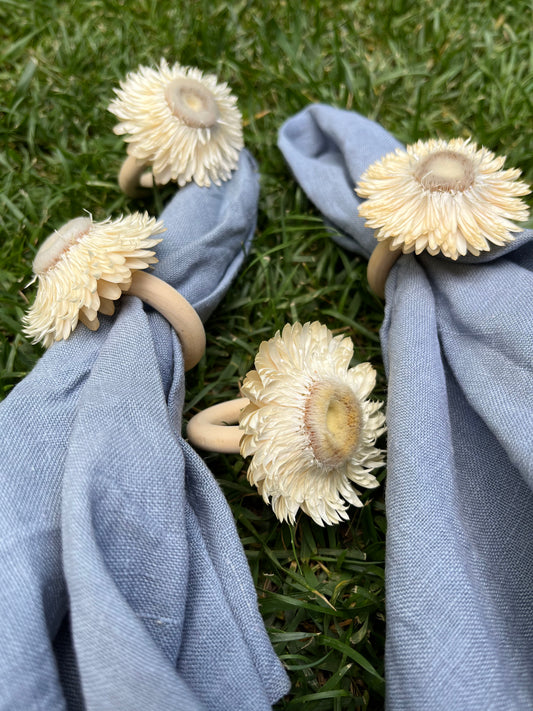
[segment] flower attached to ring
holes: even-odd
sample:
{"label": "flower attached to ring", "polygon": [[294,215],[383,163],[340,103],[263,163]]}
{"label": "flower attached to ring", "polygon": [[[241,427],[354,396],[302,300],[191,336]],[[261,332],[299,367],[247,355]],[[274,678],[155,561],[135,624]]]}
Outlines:
{"label": "flower attached to ring", "polygon": [[141,66],[136,72],[131,72],[115,91],[117,96],[108,108],[121,121],[113,130],[118,135],[127,134],[128,154],[151,165],[155,183],[165,184],[172,180],[182,186],[193,180],[201,187],[208,187],[212,182],[218,185],[231,177],[231,171],[237,167],[240,150],[243,146],[242,117],[237,107],[236,98],[225,83],[217,83],[217,78],[194,67],[184,67],[176,63],[171,68],[163,58],[158,69]]}
{"label": "flower attached to ring", "polygon": [[521,172],[516,169],[501,170],[506,157],[497,157],[484,147],[478,150],[476,144],[464,139],[455,139],[448,141],[432,139],[426,142],[419,141],[403,150],[399,149],[371,165],[361,177],[356,189],[357,194],[368,199],[359,207],[359,214],[367,219],[366,225],[375,229],[378,241],[390,240],[390,248],[420,254],[425,248],[432,255],[440,253],[454,260],[468,252],[476,255],[491,248],[489,243],[501,246],[513,240],[512,231],[522,231],[512,221],[525,221],[528,217],[528,207],[519,197],[529,194],[529,185],[517,180]]}
{"label": "flower attached to ring", "polygon": [[55,341],[67,339],[80,320],[93,331],[99,327],[97,311],[111,316],[114,312],[114,302],[130,287],[133,272],[141,270],[158,261],[152,248],[163,240],[153,237],[165,231],[163,224],[147,214],[136,213],[113,221],[93,222],[91,217],[81,217],[72,220],[48,237],[39,249],[33,263],[33,270],[38,281],[38,291],[34,302],[23,319],[25,333],[33,339],[33,343],[42,342],[47,348]]}
{"label": "flower attached to ring", "polygon": [[287,325],[270,340],[262,343],[255,360],[256,370],[248,372],[242,387],[242,394],[251,401],[241,414],[240,427],[244,433],[240,441],[241,456],[253,456],[248,471],[249,482],[256,486],[266,503],[270,502],[277,518],[293,522],[300,508],[318,524],[335,524],[348,517],[346,503],[363,506],[352,483],[369,489],[379,485],[371,471],[384,465],[383,452],[375,447],[376,440],[385,430],[385,417],[380,410],[382,404],[367,399],[375,384],[376,372],[368,362],[349,368],[353,352],[353,342],[346,336],[334,336],[323,324],[315,323]]}

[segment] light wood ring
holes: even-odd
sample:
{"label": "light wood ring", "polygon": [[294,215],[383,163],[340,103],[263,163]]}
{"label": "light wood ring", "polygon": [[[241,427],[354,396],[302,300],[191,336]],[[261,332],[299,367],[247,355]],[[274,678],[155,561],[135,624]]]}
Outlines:
{"label": "light wood ring", "polygon": [[391,239],[380,241],[375,248],[370,257],[367,268],[367,277],[369,285],[373,292],[382,299],[385,295],[385,286],[390,270],[402,253],[401,249],[390,250]]}
{"label": "light wood ring", "polygon": [[188,371],[198,363],[204,354],[206,345],[206,337],[203,323],[195,310],[183,296],[167,283],[151,274],[138,270],[133,273],[131,285],[127,291],[127,293],[138,297],[158,311],[167,319],[178,335],[182,348],[185,370]]}
{"label": "light wood ring", "polygon": [[189,422],[187,428],[187,437],[191,444],[204,450],[213,452],[238,454],[240,450],[239,445],[243,432],[238,426],[228,426],[238,422],[242,411],[249,403],[248,398],[239,398],[215,405],[204,410],[195,415]]}
{"label": "light wood ring", "polygon": [[128,197],[137,198],[144,196],[146,194],[146,190],[152,188],[154,184],[154,180],[152,172],[146,170],[150,163],[130,155],[124,161],[119,172],[118,181],[120,188]]}

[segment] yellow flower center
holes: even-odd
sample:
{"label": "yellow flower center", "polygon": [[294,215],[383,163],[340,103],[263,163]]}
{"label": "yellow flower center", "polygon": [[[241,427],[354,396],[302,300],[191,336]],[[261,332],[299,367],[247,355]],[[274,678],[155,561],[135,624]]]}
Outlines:
{"label": "yellow flower center", "polygon": [[314,383],[309,392],[305,405],[304,423],[315,458],[326,468],[337,468],[349,459],[358,445],[361,427],[361,409],[358,401],[351,389],[342,383],[331,381],[322,381]]}
{"label": "yellow flower center", "polygon": [[34,274],[41,275],[53,268],[61,258],[62,254],[66,252],[84,236],[90,231],[92,224],[91,218],[80,217],[69,221],[58,230],[50,235],[41,246],[34,259],[32,267]]}
{"label": "yellow flower center", "polygon": [[189,78],[176,78],[167,85],[165,92],[165,98],[173,114],[189,127],[194,128],[211,128],[216,125],[219,118],[219,111],[213,94],[199,81]]}
{"label": "yellow flower center", "polygon": [[414,175],[423,188],[433,192],[462,192],[466,190],[473,184],[475,175],[473,164],[469,157],[456,151],[448,150],[441,150],[426,156],[417,167]]}

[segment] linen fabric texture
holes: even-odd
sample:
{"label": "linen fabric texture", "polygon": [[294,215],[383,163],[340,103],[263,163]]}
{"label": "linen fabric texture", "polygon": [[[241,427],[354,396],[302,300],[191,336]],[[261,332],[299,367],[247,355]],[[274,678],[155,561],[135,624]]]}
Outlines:
{"label": "linen fabric texture", "polygon": [[[403,255],[393,267],[386,284],[384,321],[381,330],[382,351],[388,379],[388,437],[386,585],[387,634],[385,659],[388,709],[397,710],[533,709],[533,311],[533,231],[524,230],[507,247],[493,247],[490,252],[453,261],[442,257]],[[300,185],[333,228],[333,240],[367,258],[377,243],[357,212],[361,200],[353,190],[363,171],[373,162],[402,145],[381,126],[354,112],[313,104],[282,125],[278,144]]]}
{"label": "linen fabric texture", "polygon": [[[73,709],[114,710],[267,709],[288,690],[288,679],[270,644],[258,607],[254,586],[229,506],[211,472],[180,434],[185,382],[180,341],[165,319],[133,297],[123,296],[116,318],[103,317],[100,329],[92,334],[81,324],[67,341],[55,343],[0,406],[0,708],[20,711]],[[161,216],[166,228],[153,272],[179,290],[205,321],[225,293],[251,243],[256,221],[259,176],[253,158],[244,150],[232,179],[219,187],[201,188],[191,184],[178,191]]]}

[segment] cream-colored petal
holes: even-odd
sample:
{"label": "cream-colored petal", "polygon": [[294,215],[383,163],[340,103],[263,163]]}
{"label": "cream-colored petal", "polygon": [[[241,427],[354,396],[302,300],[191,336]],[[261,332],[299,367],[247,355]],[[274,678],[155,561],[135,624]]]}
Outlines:
{"label": "cream-colored petal", "polygon": [[[234,97],[225,83],[218,83],[214,75],[204,75],[199,69],[177,65],[170,66],[162,59],[158,70],[142,67],[127,76],[120,89],[115,90],[116,96],[108,108],[121,121],[114,129],[118,135],[125,135],[128,143],[128,154],[151,163],[156,184],[162,184],[174,179],[181,187],[192,180],[203,187],[229,179],[238,162],[239,153],[243,146],[242,119]],[[199,89],[211,96],[218,113],[217,122],[209,127],[188,125],[187,118],[176,113],[176,107],[170,104],[166,94],[167,88],[174,82],[181,82],[185,85],[196,82]]]}
{"label": "cream-colored petal", "polygon": [[126,265],[128,254],[145,251],[162,240],[156,237],[164,231],[163,224],[145,214],[136,213],[113,221],[109,219],[99,223],[90,222],[90,227],[77,234],[73,234],[71,242],[65,245],[62,252],[38,277],[38,291],[34,302],[23,319],[25,333],[36,342],[41,341],[47,347],[55,341],[67,338],[76,326],[78,318],[94,330],[99,324],[96,313],[104,302],[105,313],[112,313],[108,301],[119,298],[125,288],[129,288],[133,271],[146,268],[155,258],[136,256],[131,261],[130,266]]}
{"label": "cream-colored petal", "polygon": [[[502,170],[505,158],[497,157],[485,148],[478,149],[475,143],[462,139],[443,140],[431,139],[408,146],[405,151],[398,149],[370,166],[361,177],[356,189],[359,195],[368,199],[359,208],[360,215],[366,218],[366,225],[376,230],[377,240],[392,239],[392,248],[399,248],[405,253],[420,253],[426,249],[432,254],[442,253],[453,260],[469,252],[477,254],[490,248],[490,244],[504,245],[513,239],[513,233],[521,229],[514,223],[525,221],[529,215],[527,206],[519,197],[529,193],[529,187],[517,179],[521,172],[514,169]],[[467,172],[472,184],[462,183],[460,188],[454,189],[451,177],[446,187],[431,189],[424,188],[425,160],[433,161],[430,156],[441,153],[455,154],[456,165],[471,165]]]}
{"label": "cream-colored petal", "polygon": [[[361,505],[357,492],[352,487],[351,480],[370,489],[378,484],[370,470],[384,465],[383,453],[372,445],[384,430],[384,415],[380,411],[381,403],[373,403],[366,399],[375,384],[375,372],[367,362],[347,370],[354,349],[351,340],[343,336],[335,336],[324,326],[315,322],[310,324],[287,326],[268,341],[261,344],[255,363],[256,369],[247,374],[240,391],[252,401],[241,413],[240,426],[244,433],[240,445],[242,455],[252,457],[248,471],[248,478],[266,501],[270,502],[279,519],[293,522],[299,508],[321,525],[337,523],[347,517],[346,503]],[[361,431],[355,439],[341,437],[340,441],[358,444],[352,452],[350,443],[346,452],[347,459],[332,468],[317,459],[311,441],[312,433],[307,407],[315,392],[322,393],[324,407],[342,408],[331,422],[341,427],[347,415],[343,414],[352,397],[358,404]],[[329,397],[340,397],[344,405],[336,405]],[[320,418],[311,426],[320,427]],[[330,422],[328,414],[323,423]]]}

